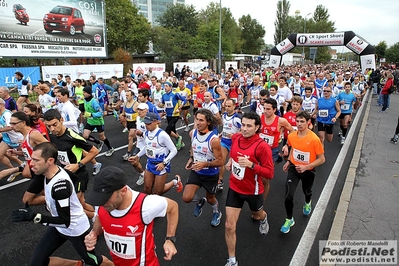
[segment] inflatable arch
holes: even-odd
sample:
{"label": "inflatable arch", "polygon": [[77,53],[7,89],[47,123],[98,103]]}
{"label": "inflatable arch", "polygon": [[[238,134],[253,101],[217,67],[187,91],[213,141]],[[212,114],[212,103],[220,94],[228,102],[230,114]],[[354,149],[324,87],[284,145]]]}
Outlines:
{"label": "inflatable arch", "polygon": [[270,55],[269,66],[274,67],[280,67],[283,55],[292,49],[297,46],[301,47],[328,46],[345,46],[352,51],[360,56],[360,63],[363,73],[366,68],[371,68],[376,69],[375,54],[375,47],[370,44],[358,36],[352,31],[344,31],[346,32],[328,33],[294,33],[281,42],[272,49]]}

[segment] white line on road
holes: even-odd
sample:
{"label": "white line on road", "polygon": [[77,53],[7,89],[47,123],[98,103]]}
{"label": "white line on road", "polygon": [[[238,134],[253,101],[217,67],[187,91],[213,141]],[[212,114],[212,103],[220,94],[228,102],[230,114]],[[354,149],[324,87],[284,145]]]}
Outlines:
{"label": "white line on road", "polygon": [[[305,266],[311,249],[313,245],[314,241],[322,220],[324,213],[326,209],[336,182],[344,160],[351,144],[355,130],[350,130],[346,139],[345,143],[342,148],[338,156],[332,169],[329,177],[320,196],[316,205],[313,213],[310,218],[305,230],[293,256],[290,263],[290,266]],[[364,100],[362,105],[358,111],[351,128],[356,129],[360,119],[360,115],[366,105]],[[368,93],[367,96],[363,98],[368,99]],[[370,102],[367,104],[371,104],[371,100]],[[370,90],[367,92],[370,93]]]}

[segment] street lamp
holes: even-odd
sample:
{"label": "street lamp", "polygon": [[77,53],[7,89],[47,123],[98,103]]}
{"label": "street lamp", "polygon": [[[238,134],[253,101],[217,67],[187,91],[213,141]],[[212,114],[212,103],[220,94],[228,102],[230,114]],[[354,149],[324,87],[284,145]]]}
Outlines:
{"label": "street lamp", "polygon": [[[306,25],[307,17],[313,13],[309,13],[305,16],[304,25],[304,34],[306,34]],[[302,49],[303,60],[304,62],[305,58],[304,45]]]}
{"label": "street lamp", "polygon": [[220,1],[220,5],[219,28],[219,43],[218,64],[218,73],[222,72],[221,71],[221,56],[222,50],[221,46],[222,36],[221,29],[222,31],[222,11],[221,0]]}

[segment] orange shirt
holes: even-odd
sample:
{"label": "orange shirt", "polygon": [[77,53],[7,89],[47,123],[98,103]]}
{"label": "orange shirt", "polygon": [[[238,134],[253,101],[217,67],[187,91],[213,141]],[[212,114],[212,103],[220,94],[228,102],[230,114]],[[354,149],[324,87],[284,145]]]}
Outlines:
{"label": "orange shirt", "polygon": [[288,144],[291,148],[291,152],[289,158],[290,162],[295,165],[307,165],[311,163],[316,160],[316,156],[324,153],[324,149],[320,140],[318,136],[312,131],[308,129],[308,133],[303,137],[298,137],[298,131],[293,132],[288,135]]}
{"label": "orange shirt", "polygon": [[194,86],[192,89],[192,98],[194,101],[194,105],[197,105],[197,101],[196,100],[197,96],[197,92],[201,91],[200,90],[200,87],[198,86]]}

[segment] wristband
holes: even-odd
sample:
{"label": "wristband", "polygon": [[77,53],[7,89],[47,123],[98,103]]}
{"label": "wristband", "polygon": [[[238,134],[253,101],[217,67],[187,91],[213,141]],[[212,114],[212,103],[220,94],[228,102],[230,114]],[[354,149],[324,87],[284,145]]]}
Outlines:
{"label": "wristband", "polygon": [[34,223],[37,224],[41,222],[42,217],[40,213],[36,214],[36,215],[33,220]]}
{"label": "wristband", "polygon": [[251,169],[254,169],[255,167],[255,163],[252,163]]}

